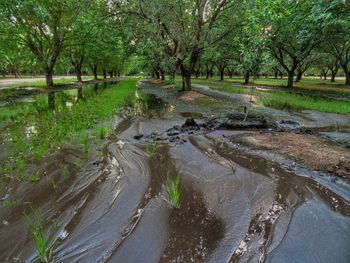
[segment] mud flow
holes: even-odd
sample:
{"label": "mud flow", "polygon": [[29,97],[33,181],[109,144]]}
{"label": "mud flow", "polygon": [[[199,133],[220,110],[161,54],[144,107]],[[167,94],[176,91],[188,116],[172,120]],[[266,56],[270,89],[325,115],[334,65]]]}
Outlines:
{"label": "mud flow", "polygon": [[[12,182],[1,187],[2,204],[7,200],[16,200],[16,204],[11,208],[0,206],[0,262],[40,262],[33,239],[23,216],[24,210],[31,216],[34,207],[46,220],[45,235],[50,238],[52,244],[52,258],[54,262],[259,262],[350,262],[350,186],[347,174],[338,177],[324,169],[316,169],[273,148],[254,147],[244,141],[241,137],[270,132],[277,127],[260,116],[246,116],[242,113],[212,111],[210,116],[198,105],[178,100],[176,93],[159,85],[145,81],[140,83],[137,95],[139,99],[135,109],[121,112],[116,120],[114,133],[109,137],[101,153],[90,153],[87,163],[83,153],[65,146],[59,154],[46,158],[40,166],[46,176],[36,183]],[[177,208],[172,202],[168,187],[178,179],[180,196]],[[83,166],[76,165],[85,160]]]}

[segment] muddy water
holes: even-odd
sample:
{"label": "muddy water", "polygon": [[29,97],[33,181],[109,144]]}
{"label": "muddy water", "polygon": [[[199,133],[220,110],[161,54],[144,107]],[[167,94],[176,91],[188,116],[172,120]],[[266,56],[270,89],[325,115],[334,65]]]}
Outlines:
{"label": "muddy water", "polygon": [[[201,117],[196,107],[191,108],[172,101],[170,94],[144,82],[140,87],[140,92],[153,94],[144,97],[146,102],[138,108],[139,115],[117,122],[115,132],[108,138],[103,157],[91,156],[86,164],[80,168],[75,164],[84,158],[81,152],[67,148],[54,158],[49,157],[42,165],[45,177],[35,184],[14,182],[4,189],[0,197],[8,196],[18,201],[13,208],[0,207],[0,262],[36,262],[38,259],[31,236],[23,220],[23,209],[30,211],[27,202],[39,210],[48,222],[47,234],[55,240],[55,262],[350,262],[350,209],[348,199],[342,193],[350,193],[350,186],[345,180],[323,185],[322,175],[306,169],[294,169],[272,156],[264,156],[238,148],[223,136],[224,131],[206,132],[183,135],[187,138],[179,143],[162,143],[161,139],[156,154],[151,157],[147,150],[146,141],[135,139],[135,135],[144,135],[163,132],[174,126],[183,124],[188,116]],[[180,177],[182,195],[178,210],[171,207],[164,187],[165,181]],[[336,191],[338,185],[342,187],[343,191]],[[248,131],[236,131],[232,135]]]}

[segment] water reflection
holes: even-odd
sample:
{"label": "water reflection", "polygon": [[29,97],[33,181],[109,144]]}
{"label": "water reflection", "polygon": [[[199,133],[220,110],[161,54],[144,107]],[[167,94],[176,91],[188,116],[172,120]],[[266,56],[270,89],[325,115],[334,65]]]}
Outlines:
{"label": "water reflection", "polygon": [[33,108],[37,111],[43,111],[48,109],[52,109],[61,110],[65,108],[71,108],[75,104],[82,100],[87,100],[92,97],[106,89],[113,86],[116,82],[109,82],[111,83],[103,82],[105,83],[87,84],[82,86],[78,88],[61,90],[52,90],[45,94],[34,94],[20,97],[16,98],[12,101],[0,104],[0,108],[3,110],[20,111],[27,112],[29,108]]}

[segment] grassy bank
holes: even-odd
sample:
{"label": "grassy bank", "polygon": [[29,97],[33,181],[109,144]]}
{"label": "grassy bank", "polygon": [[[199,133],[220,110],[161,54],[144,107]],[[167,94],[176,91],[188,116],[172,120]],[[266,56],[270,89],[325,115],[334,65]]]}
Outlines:
{"label": "grassy bank", "polygon": [[[298,90],[296,89],[295,93],[290,90],[286,91],[276,90],[271,90],[263,91],[255,90],[254,95],[257,99],[258,103],[264,106],[278,109],[299,111],[300,110],[313,110],[317,111],[335,113],[346,114],[350,114],[350,105],[349,101],[343,100],[329,99],[322,97],[306,95],[302,95],[298,94]],[[206,85],[218,90],[224,91],[229,93],[240,94],[250,94],[251,90],[249,87],[234,86],[226,82],[221,82],[210,80],[193,80],[193,83],[197,83],[202,85]]]}
{"label": "grassy bank", "polygon": [[[27,82],[24,78],[23,81],[19,83],[15,83],[6,85],[7,87],[12,88],[32,87],[37,87],[39,88],[46,87],[46,80],[41,80],[33,82],[30,81],[30,79],[29,77]],[[59,85],[66,84],[74,82],[77,82],[77,78],[73,76],[72,76],[68,78],[63,78],[55,79],[53,80],[54,84],[55,85]],[[93,76],[83,76],[83,81],[88,81],[93,79]]]}
{"label": "grassy bank", "polygon": [[[336,80],[334,83],[329,80],[323,80],[315,78],[305,78],[300,81],[294,83],[294,88],[296,91],[309,92],[313,94],[337,94],[342,95],[342,94],[350,96],[350,87],[344,86],[344,80]],[[251,79],[249,84],[254,85],[267,86],[272,88],[274,87],[279,88],[287,86],[287,78],[281,78],[275,79],[271,77],[267,78],[262,77],[258,79]],[[216,83],[224,83],[228,85],[231,85],[235,83],[240,84],[244,83],[243,77],[225,78],[225,81],[220,81],[218,77],[213,77],[208,80],[200,78],[193,81],[208,81]]]}
{"label": "grassy bank", "polygon": [[31,162],[41,158],[50,151],[53,152],[65,143],[78,144],[87,152],[90,144],[93,139],[97,139],[106,133],[105,127],[101,127],[101,123],[111,119],[115,114],[116,108],[122,107],[126,102],[133,98],[136,88],[137,78],[131,78],[120,82],[113,87],[105,90],[87,100],[82,100],[70,107],[58,107],[54,110],[49,110],[37,111],[34,113],[18,116],[7,128],[5,133],[4,131],[7,153],[9,154],[7,162],[5,166],[5,174],[10,177],[21,178],[25,177],[25,167],[27,162]]}

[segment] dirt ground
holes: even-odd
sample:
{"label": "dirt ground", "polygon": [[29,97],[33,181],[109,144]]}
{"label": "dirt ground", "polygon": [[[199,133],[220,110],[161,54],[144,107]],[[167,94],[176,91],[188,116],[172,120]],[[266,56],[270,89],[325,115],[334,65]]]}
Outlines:
{"label": "dirt ground", "polygon": [[186,102],[191,102],[199,98],[207,97],[209,97],[205,95],[198,92],[192,91],[184,91],[186,92],[182,92],[178,97],[178,99]]}
{"label": "dirt ground", "polygon": [[350,151],[332,144],[330,144],[316,137],[310,135],[281,132],[274,132],[272,133],[266,133],[245,135],[239,138],[240,141],[254,147],[266,149],[279,153],[309,166],[314,169],[327,171],[337,175],[350,177]]}

